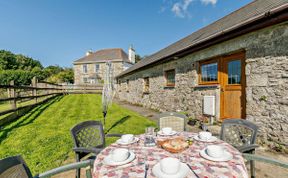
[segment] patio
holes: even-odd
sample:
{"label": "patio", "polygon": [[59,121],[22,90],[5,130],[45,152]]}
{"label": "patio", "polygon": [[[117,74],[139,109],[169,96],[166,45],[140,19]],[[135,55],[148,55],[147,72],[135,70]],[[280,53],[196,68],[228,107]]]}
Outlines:
{"label": "patio", "polygon": [[[9,126],[5,126],[1,133],[1,157],[6,157],[20,152],[27,162],[30,168],[32,168],[33,174],[37,173],[74,162],[74,155],[71,150],[72,146],[71,138],[68,133],[70,128],[77,123],[87,120],[87,118],[95,118],[95,115],[101,118],[100,95],[71,95],[56,99],[35,109],[30,113]],[[110,111],[110,117],[108,114],[107,124],[107,128],[110,128],[114,123],[118,121],[116,118],[123,118],[125,114],[131,115],[130,119],[112,129],[110,133],[132,133],[136,135],[144,133],[147,126],[156,126],[156,120],[159,113],[149,109],[123,102],[116,101]],[[288,172],[287,170],[271,165],[260,163],[256,163],[256,175],[260,177],[274,177],[277,173],[277,177],[284,177]],[[261,147],[255,150],[257,154],[287,162],[287,155],[268,151],[267,148]],[[76,174],[74,170],[54,176],[57,177],[72,177]],[[188,126],[186,130],[196,133],[202,131],[197,127],[192,127]],[[62,125],[68,125],[64,130],[55,129],[55,123]],[[35,133],[39,136],[34,139],[26,139],[20,137],[22,136],[33,136]],[[215,129],[210,128],[214,135],[218,135],[219,129]],[[40,127],[33,128],[37,124],[44,128],[39,132],[35,131]],[[107,139],[108,145],[109,145],[117,139]],[[38,144],[35,150],[28,145],[33,145],[37,143]],[[57,111],[55,116],[55,110],[61,106],[62,109]],[[84,178],[85,172],[83,168],[81,174]],[[50,120],[48,124],[46,118],[49,116]],[[87,104],[81,104],[84,99]],[[29,133],[27,133],[27,129],[29,126]],[[70,112],[74,109],[74,114]],[[68,117],[73,120],[68,121]],[[57,134],[58,139],[54,139]],[[15,137],[19,141],[15,142]],[[276,170],[271,173],[271,169]],[[88,116],[81,118],[79,116]],[[98,104],[94,101],[98,100]],[[63,118],[60,120],[55,118]],[[22,132],[26,129],[26,133]],[[142,124],[139,124],[140,119]],[[65,114],[70,113],[69,116]],[[137,124],[130,124],[136,122]],[[69,112],[66,111],[70,108]],[[78,106],[79,108],[75,110]],[[40,132],[44,134],[43,136]],[[30,144],[27,143],[28,140]],[[60,150],[56,152],[55,150]]]}

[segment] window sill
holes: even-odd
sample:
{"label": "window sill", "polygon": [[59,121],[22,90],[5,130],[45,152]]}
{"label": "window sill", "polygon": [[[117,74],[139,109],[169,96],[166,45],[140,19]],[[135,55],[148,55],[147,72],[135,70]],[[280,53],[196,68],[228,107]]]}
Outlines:
{"label": "window sill", "polygon": [[220,85],[218,84],[207,84],[203,85],[205,84],[201,84],[193,87],[196,89],[205,89],[209,88],[207,89],[212,88],[220,88]]}
{"label": "window sill", "polygon": [[176,87],[174,86],[164,86],[164,89],[174,89]]}

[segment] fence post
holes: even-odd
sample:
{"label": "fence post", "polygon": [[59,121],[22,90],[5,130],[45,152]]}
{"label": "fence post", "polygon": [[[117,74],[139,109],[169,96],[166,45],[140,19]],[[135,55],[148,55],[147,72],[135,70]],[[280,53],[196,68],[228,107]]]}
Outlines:
{"label": "fence post", "polygon": [[37,84],[37,78],[35,77],[33,77],[32,82],[32,86],[36,88],[33,89],[33,95],[35,98],[35,102],[36,104],[38,100],[37,99],[37,88],[36,90]]}
{"label": "fence post", "polygon": [[13,88],[11,88],[7,91],[9,91],[9,97],[11,98],[15,98],[12,100],[10,100],[11,105],[12,109],[16,109],[17,107],[16,92],[14,86],[16,86],[14,84],[14,80],[10,81],[10,86],[14,87]]}

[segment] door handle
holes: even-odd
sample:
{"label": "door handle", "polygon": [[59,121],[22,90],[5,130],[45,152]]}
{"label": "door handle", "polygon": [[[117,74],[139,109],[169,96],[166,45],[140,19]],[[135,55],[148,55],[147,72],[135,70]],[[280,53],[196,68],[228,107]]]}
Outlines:
{"label": "door handle", "polygon": [[222,88],[219,90],[222,92],[224,92],[224,89]]}

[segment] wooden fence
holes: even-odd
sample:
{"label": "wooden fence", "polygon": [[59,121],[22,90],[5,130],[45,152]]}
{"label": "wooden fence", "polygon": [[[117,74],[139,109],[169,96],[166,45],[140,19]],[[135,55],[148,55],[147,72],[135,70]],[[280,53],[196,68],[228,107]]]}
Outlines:
{"label": "wooden fence", "polygon": [[86,93],[84,94],[97,93],[102,93],[102,85],[62,85],[54,84],[47,82],[38,82],[36,78],[33,78],[31,85],[27,86],[20,86],[14,85],[14,81],[11,81],[9,85],[0,85],[0,126],[4,124],[12,121],[18,118],[26,113],[34,107],[40,104],[44,103],[53,98],[61,95],[70,94],[79,94]]}

